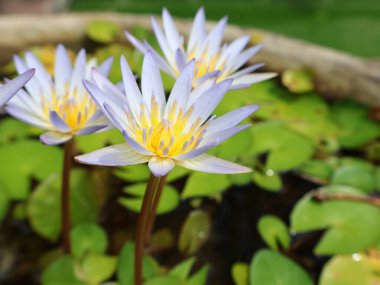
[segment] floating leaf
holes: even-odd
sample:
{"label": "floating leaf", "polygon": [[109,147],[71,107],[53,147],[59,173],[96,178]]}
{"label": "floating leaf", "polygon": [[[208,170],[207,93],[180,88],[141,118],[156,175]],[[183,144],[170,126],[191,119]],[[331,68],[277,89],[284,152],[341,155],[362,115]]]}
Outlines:
{"label": "floating leaf", "polygon": [[10,200],[9,202],[8,196],[6,192],[2,190],[1,185],[0,187],[0,223],[1,223],[5,216],[7,212],[9,204]]}
{"label": "floating leaf", "polygon": [[312,72],[309,70],[301,69],[297,68],[299,69],[291,69],[287,70],[282,74],[281,78],[282,82],[291,92],[296,93],[304,93],[312,91],[314,89],[313,76]]}
{"label": "floating leaf", "polygon": [[330,163],[329,162],[323,160],[313,159],[306,162],[298,169],[302,174],[312,178],[314,180],[316,180],[321,183],[326,183],[330,178],[334,170]]}
{"label": "floating leaf", "polygon": [[0,165],[6,165],[0,172],[0,181],[2,181],[2,186],[10,199],[23,200],[27,198],[30,190],[30,179],[34,178],[40,181],[55,173],[60,173],[62,165],[62,151],[57,147],[43,145],[40,142],[28,140],[24,140],[0,147]]}
{"label": "floating leaf", "polygon": [[288,229],[284,222],[275,216],[270,215],[266,215],[261,217],[258,223],[257,227],[262,239],[263,239],[270,248],[274,250],[278,250],[279,245],[286,250],[289,246],[290,242],[290,238],[289,234]]}
{"label": "floating leaf", "polygon": [[[380,209],[374,206],[363,203],[342,200],[340,201],[333,201],[317,202],[312,199],[312,194],[308,194],[299,201],[293,210],[291,216],[291,226],[292,230],[299,233],[317,230],[326,229],[326,231],[314,250],[318,254],[328,254],[326,255],[353,253],[375,246],[380,242]],[[349,186],[335,185],[323,187],[323,193],[342,193],[354,195],[363,195],[362,192]]]}
{"label": "floating leaf", "polygon": [[74,258],[70,256],[62,256],[46,268],[42,275],[42,285],[85,285],[85,283],[81,282],[75,274],[75,269]]}
{"label": "floating leaf", "polygon": [[13,142],[27,138],[30,133],[30,126],[18,120],[11,118],[4,118],[1,120],[0,127],[0,144],[5,144],[11,142]]}
{"label": "floating leaf", "polygon": [[235,263],[232,267],[232,275],[234,282],[235,285],[249,285],[249,268],[248,264],[239,262],[237,263]]}
{"label": "floating leaf", "polygon": [[195,172],[189,176],[181,196],[183,199],[195,197],[210,196],[214,196],[222,192],[227,189],[231,186],[231,182],[226,175],[211,174],[207,173]]}
{"label": "floating leaf", "polygon": [[[57,239],[61,231],[60,207],[61,191],[61,180],[59,175],[53,175],[39,184],[28,200],[27,209],[27,213],[33,228],[38,234],[49,240],[54,241]],[[98,210],[98,207],[93,196],[93,192],[94,184],[89,174],[83,170],[72,170],[71,175],[70,184],[71,214],[73,226],[83,223],[90,222],[96,222]]]}
{"label": "floating leaf", "polygon": [[119,130],[114,129],[112,130],[106,131],[98,133],[91,134],[83,136],[78,136],[76,139],[78,149],[83,153],[86,153],[91,152],[106,146],[111,145],[123,143],[125,143],[125,140]]}
{"label": "floating leaf", "polygon": [[344,148],[357,148],[362,146],[372,140],[380,136],[380,125],[374,121],[369,118],[368,113],[368,108],[358,103],[348,99],[346,100],[341,100],[335,103],[333,107],[332,111],[337,122],[340,127],[340,132],[338,133],[338,137],[341,144]]}
{"label": "floating leaf", "polygon": [[370,169],[366,166],[358,165],[343,165],[335,170],[332,176],[331,181],[332,184],[339,184],[352,186],[365,192],[369,192],[375,190],[375,183],[374,168]]}
{"label": "floating leaf", "polygon": [[206,265],[204,265],[204,266],[191,276],[187,283],[187,285],[205,285],[206,283],[209,267]]}
{"label": "floating leaf", "polygon": [[169,276],[158,276],[148,280],[148,281],[143,284],[145,285],[187,285],[186,281],[184,281],[174,276],[167,275]]}
{"label": "floating leaf", "polygon": [[[139,212],[141,208],[143,198],[146,188],[146,183],[142,183],[140,184],[135,184],[124,188],[124,192],[134,197],[130,198],[120,198],[119,201],[122,205],[131,210],[135,212]],[[178,206],[179,202],[179,195],[177,190],[173,187],[169,185],[165,185],[161,195],[159,204],[157,210],[157,214],[163,214],[169,212],[173,210]]]}
{"label": "floating leaf", "polygon": [[379,272],[378,268],[379,264],[379,260],[377,259],[376,263],[372,264],[373,262],[370,257],[364,254],[357,253],[353,255],[334,256],[324,267],[320,279],[319,285],[369,285],[380,284]]}
{"label": "floating leaf", "polygon": [[252,178],[255,183],[262,188],[266,190],[276,192],[281,190],[282,188],[282,181],[281,176],[277,173],[271,170],[267,171],[265,172],[267,173],[262,173],[258,171],[256,171],[252,174]]}
{"label": "floating leaf", "polygon": [[[131,242],[127,242],[123,247],[120,253],[119,257],[119,261],[117,267],[117,278],[121,285],[129,285],[133,284],[134,276],[134,255],[135,245]],[[143,258],[143,275],[144,279],[154,278],[159,272],[159,266],[154,259],[149,256],[145,255]]]}
{"label": "floating leaf", "polygon": [[159,251],[167,249],[171,247],[175,244],[175,239],[173,233],[167,228],[157,230],[153,235],[150,241],[150,247],[155,251]]}
{"label": "floating leaf", "polygon": [[129,182],[139,182],[148,181],[150,174],[149,168],[144,164],[137,164],[139,165],[128,166],[118,167],[114,172],[115,175],[121,179],[122,179]]}
{"label": "floating leaf", "polygon": [[80,224],[73,228],[70,234],[71,241],[72,247],[72,253],[75,257],[80,258],[88,253],[96,254],[100,254],[104,253],[106,249],[108,244],[108,240],[105,231],[101,227],[96,224],[86,223],[88,224]]}
{"label": "floating leaf", "polygon": [[191,269],[193,266],[195,262],[195,260],[194,256],[183,261],[179,264],[174,267],[174,268],[170,270],[169,275],[172,276],[176,277],[182,280],[186,280],[189,277]]}
{"label": "floating leaf", "polygon": [[110,278],[114,273],[116,269],[117,259],[118,258],[103,255],[99,254],[90,254],[86,255],[80,263],[82,273],[85,277],[83,279],[89,284],[99,284],[104,281]]}
{"label": "floating leaf", "polygon": [[314,285],[307,273],[298,265],[291,260],[280,254],[269,250],[260,250],[254,257],[250,265],[250,284],[271,285],[275,284],[278,285]]}
{"label": "floating leaf", "polygon": [[314,146],[309,140],[285,128],[281,122],[266,122],[257,124],[252,128],[254,138],[251,151],[256,154],[260,154],[269,152],[266,164],[266,168],[276,171],[280,171],[289,170],[301,165],[311,157],[314,151]]}
{"label": "floating leaf", "polygon": [[180,234],[178,244],[179,250],[187,255],[189,255],[195,252],[206,242],[209,237],[211,229],[211,223],[209,215],[205,212],[201,210],[193,210],[188,216],[183,225]]}
{"label": "floating leaf", "polygon": [[105,20],[96,20],[89,23],[86,29],[86,35],[92,40],[96,42],[103,43],[110,43],[114,41],[117,35],[121,33],[121,29],[119,25],[113,22]]}

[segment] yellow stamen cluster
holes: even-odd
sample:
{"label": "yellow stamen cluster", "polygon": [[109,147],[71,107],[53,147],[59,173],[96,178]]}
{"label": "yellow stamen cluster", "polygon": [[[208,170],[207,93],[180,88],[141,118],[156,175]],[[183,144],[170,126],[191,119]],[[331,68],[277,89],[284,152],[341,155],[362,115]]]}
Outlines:
{"label": "yellow stamen cluster", "polygon": [[140,116],[140,123],[138,124],[134,122],[130,111],[128,117],[131,128],[131,132],[134,136],[135,140],[150,151],[161,157],[170,157],[185,153],[194,149],[199,145],[206,130],[207,123],[200,125],[200,119],[196,120],[190,127],[187,127],[190,118],[193,112],[193,108],[188,109],[187,111],[177,107],[177,102],[174,102],[170,111],[166,119],[159,119],[158,105],[152,96],[151,109],[151,115],[149,120],[145,108],[141,107]]}
{"label": "yellow stamen cluster", "polygon": [[97,109],[95,102],[91,98],[87,93],[82,94],[79,96],[75,89],[70,95],[68,91],[64,96],[57,96],[57,94],[53,91],[49,104],[45,99],[42,103],[45,116],[49,121],[50,111],[56,111],[57,113],[73,131],[79,130],[85,127],[89,119],[93,116]]}

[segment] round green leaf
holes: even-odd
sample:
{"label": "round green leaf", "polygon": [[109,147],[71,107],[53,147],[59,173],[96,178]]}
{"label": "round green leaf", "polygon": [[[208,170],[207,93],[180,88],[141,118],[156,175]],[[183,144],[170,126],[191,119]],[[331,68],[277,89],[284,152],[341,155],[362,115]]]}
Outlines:
{"label": "round green leaf", "polygon": [[91,152],[106,146],[108,145],[112,145],[116,144],[125,143],[125,140],[119,130],[115,129],[111,130],[98,133],[95,133],[83,136],[77,136],[76,139],[77,146],[79,150],[83,153],[86,153]]}
{"label": "round green leaf", "polygon": [[102,20],[97,20],[89,23],[89,24],[86,31],[86,35],[91,39],[97,42],[104,43],[109,43],[115,40],[116,36],[121,32],[121,28],[115,23],[110,21]]}
{"label": "round green leaf", "polygon": [[179,250],[187,255],[189,255],[197,251],[207,240],[210,234],[211,230],[211,221],[208,213],[201,210],[193,210],[188,216],[183,225],[180,234],[178,244]]}
{"label": "round green leaf", "polygon": [[283,73],[281,77],[282,82],[291,92],[296,93],[304,93],[312,91],[314,89],[313,76],[312,72],[308,70],[302,69],[290,69],[283,72]]}
{"label": "round green leaf", "polygon": [[290,237],[288,232],[288,228],[282,220],[275,216],[270,215],[266,215],[261,217],[257,225],[258,229],[259,234],[260,233],[261,237],[271,249],[277,250],[279,245],[283,248],[288,249],[290,242]]}
{"label": "round green leaf", "polygon": [[363,254],[357,253],[357,254],[345,256],[336,256],[331,259],[324,267],[321,275],[319,285],[369,285],[380,284],[379,270],[377,264],[379,262],[372,264],[370,258]]}
{"label": "round green leaf", "polygon": [[143,284],[145,285],[187,285],[186,281],[182,280],[175,276],[171,276],[169,275],[167,276],[158,276],[148,280],[148,281]]}
{"label": "round green leaf", "polygon": [[42,285],[85,285],[85,283],[81,282],[78,278],[75,273],[75,269],[74,258],[70,256],[63,256],[48,266],[42,275]]}
{"label": "round green leaf", "polygon": [[23,200],[27,198],[30,190],[30,178],[34,178],[40,181],[52,174],[61,172],[62,162],[62,152],[60,148],[56,147],[43,145],[39,142],[30,140],[24,140],[0,147],[0,165],[6,165],[6,167],[2,167],[0,174],[0,180],[9,198],[10,199]]}
{"label": "round green leaf", "polygon": [[[59,175],[53,175],[37,186],[37,187],[30,197],[27,204],[27,214],[34,230],[40,235],[49,240],[54,241],[57,239],[61,231],[61,218],[60,220],[61,179]],[[70,210],[73,226],[83,223],[92,222],[96,222],[98,210],[98,206],[93,193],[94,183],[89,173],[83,170],[74,170],[71,172],[70,187],[70,194],[71,210]]]}
{"label": "round green leaf", "polygon": [[222,192],[230,187],[231,183],[227,176],[225,175],[212,174],[199,172],[193,172],[189,177],[182,193],[182,197],[183,199],[195,197],[209,196],[213,196]]}
{"label": "round green leaf", "polygon": [[[299,233],[317,230],[326,229],[325,233],[315,248],[316,254],[325,254],[329,255],[336,254],[354,253],[378,245],[380,238],[380,208],[363,203],[341,200],[343,201],[333,201],[317,202],[312,199],[312,194],[307,194],[296,205],[291,214],[291,229]],[[349,186],[337,185],[333,185],[322,188],[324,193],[344,193],[354,195],[364,195],[360,191]]]}
{"label": "round green leaf", "polygon": [[332,176],[331,183],[334,184],[340,184],[352,186],[365,192],[375,191],[375,178],[373,169],[368,169],[368,167],[359,165],[344,165],[335,170]]}
{"label": "round green leaf", "polygon": [[281,176],[277,173],[273,171],[268,171],[265,173],[261,173],[257,171],[256,171],[252,174],[252,178],[255,183],[262,188],[269,191],[276,192],[281,190],[282,188],[282,181]]}
{"label": "round green leaf", "polygon": [[176,277],[182,280],[187,280],[187,279],[189,276],[191,269],[193,266],[195,262],[195,260],[194,256],[183,261],[179,264],[174,267],[174,268],[170,270],[169,275],[172,276]]}
{"label": "round green leaf", "polygon": [[[141,183],[139,184],[135,184],[124,188],[124,192],[134,197],[130,198],[120,198],[119,202],[128,209],[129,209],[135,212],[140,212],[141,207],[143,199],[146,189],[146,183]],[[169,185],[165,185],[160,198],[159,204],[157,210],[157,214],[163,214],[169,212],[173,210],[178,206],[179,202],[179,195],[177,190],[173,187]]]}
{"label": "round green leaf", "polygon": [[271,285],[314,285],[307,273],[298,265],[291,260],[280,254],[269,250],[260,250],[255,256],[252,261],[250,265],[250,284]]}
{"label": "round green leaf", "polygon": [[73,228],[70,234],[71,241],[72,247],[72,253],[75,257],[80,258],[88,253],[96,254],[100,254],[104,253],[108,245],[108,240],[107,236],[105,232],[101,227],[96,224],[91,224],[80,224]]}
{"label": "round green leaf", "polygon": [[248,264],[239,262],[240,263],[235,263],[232,268],[232,275],[234,282],[235,285],[249,285],[249,269]]}
{"label": "round green leaf", "polygon": [[104,281],[110,278],[114,273],[116,269],[117,259],[118,258],[103,255],[99,254],[90,254],[85,256],[85,258],[81,262],[81,269],[84,276],[84,280],[89,284],[99,284]]}

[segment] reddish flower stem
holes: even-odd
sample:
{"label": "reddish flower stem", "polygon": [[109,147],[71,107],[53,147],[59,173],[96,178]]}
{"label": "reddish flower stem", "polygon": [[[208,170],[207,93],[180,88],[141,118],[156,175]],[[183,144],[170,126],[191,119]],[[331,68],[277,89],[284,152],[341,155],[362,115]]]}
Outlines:
{"label": "reddish flower stem", "polygon": [[61,219],[62,231],[63,249],[65,254],[71,254],[70,230],[71,228],[70,205],[70,172],[72,164],[74,148],[74,139],[71,139],[64,144],[64,156],[62,177],[61,200]]}

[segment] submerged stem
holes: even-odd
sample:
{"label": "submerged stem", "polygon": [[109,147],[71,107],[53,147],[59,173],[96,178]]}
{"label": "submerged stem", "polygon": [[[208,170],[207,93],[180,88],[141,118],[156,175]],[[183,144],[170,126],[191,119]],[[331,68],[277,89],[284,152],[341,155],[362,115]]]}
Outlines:
{"label": "submerged stem", "polygon": [[145,241],[147,226],[148,219],[154,195],[159,179],[159,178],[151,174],[147,186],[146,191],[144,195],[143,201],[140,213],[138,218],[136,234],[136,241],[134,261],[134,285],[142,285],[143,279],[142,269],[143,261],[143,257]]}
{"label": "submerged stem", "polygon": [[71,254],[70,231],[71,227],[70,206],[70,172],[72,164],[74,147],[74,139],[71,139],[64,144],[64,156],[62,177],[61,200],[61,217],[62,231],[63,249],[65,254]]}

